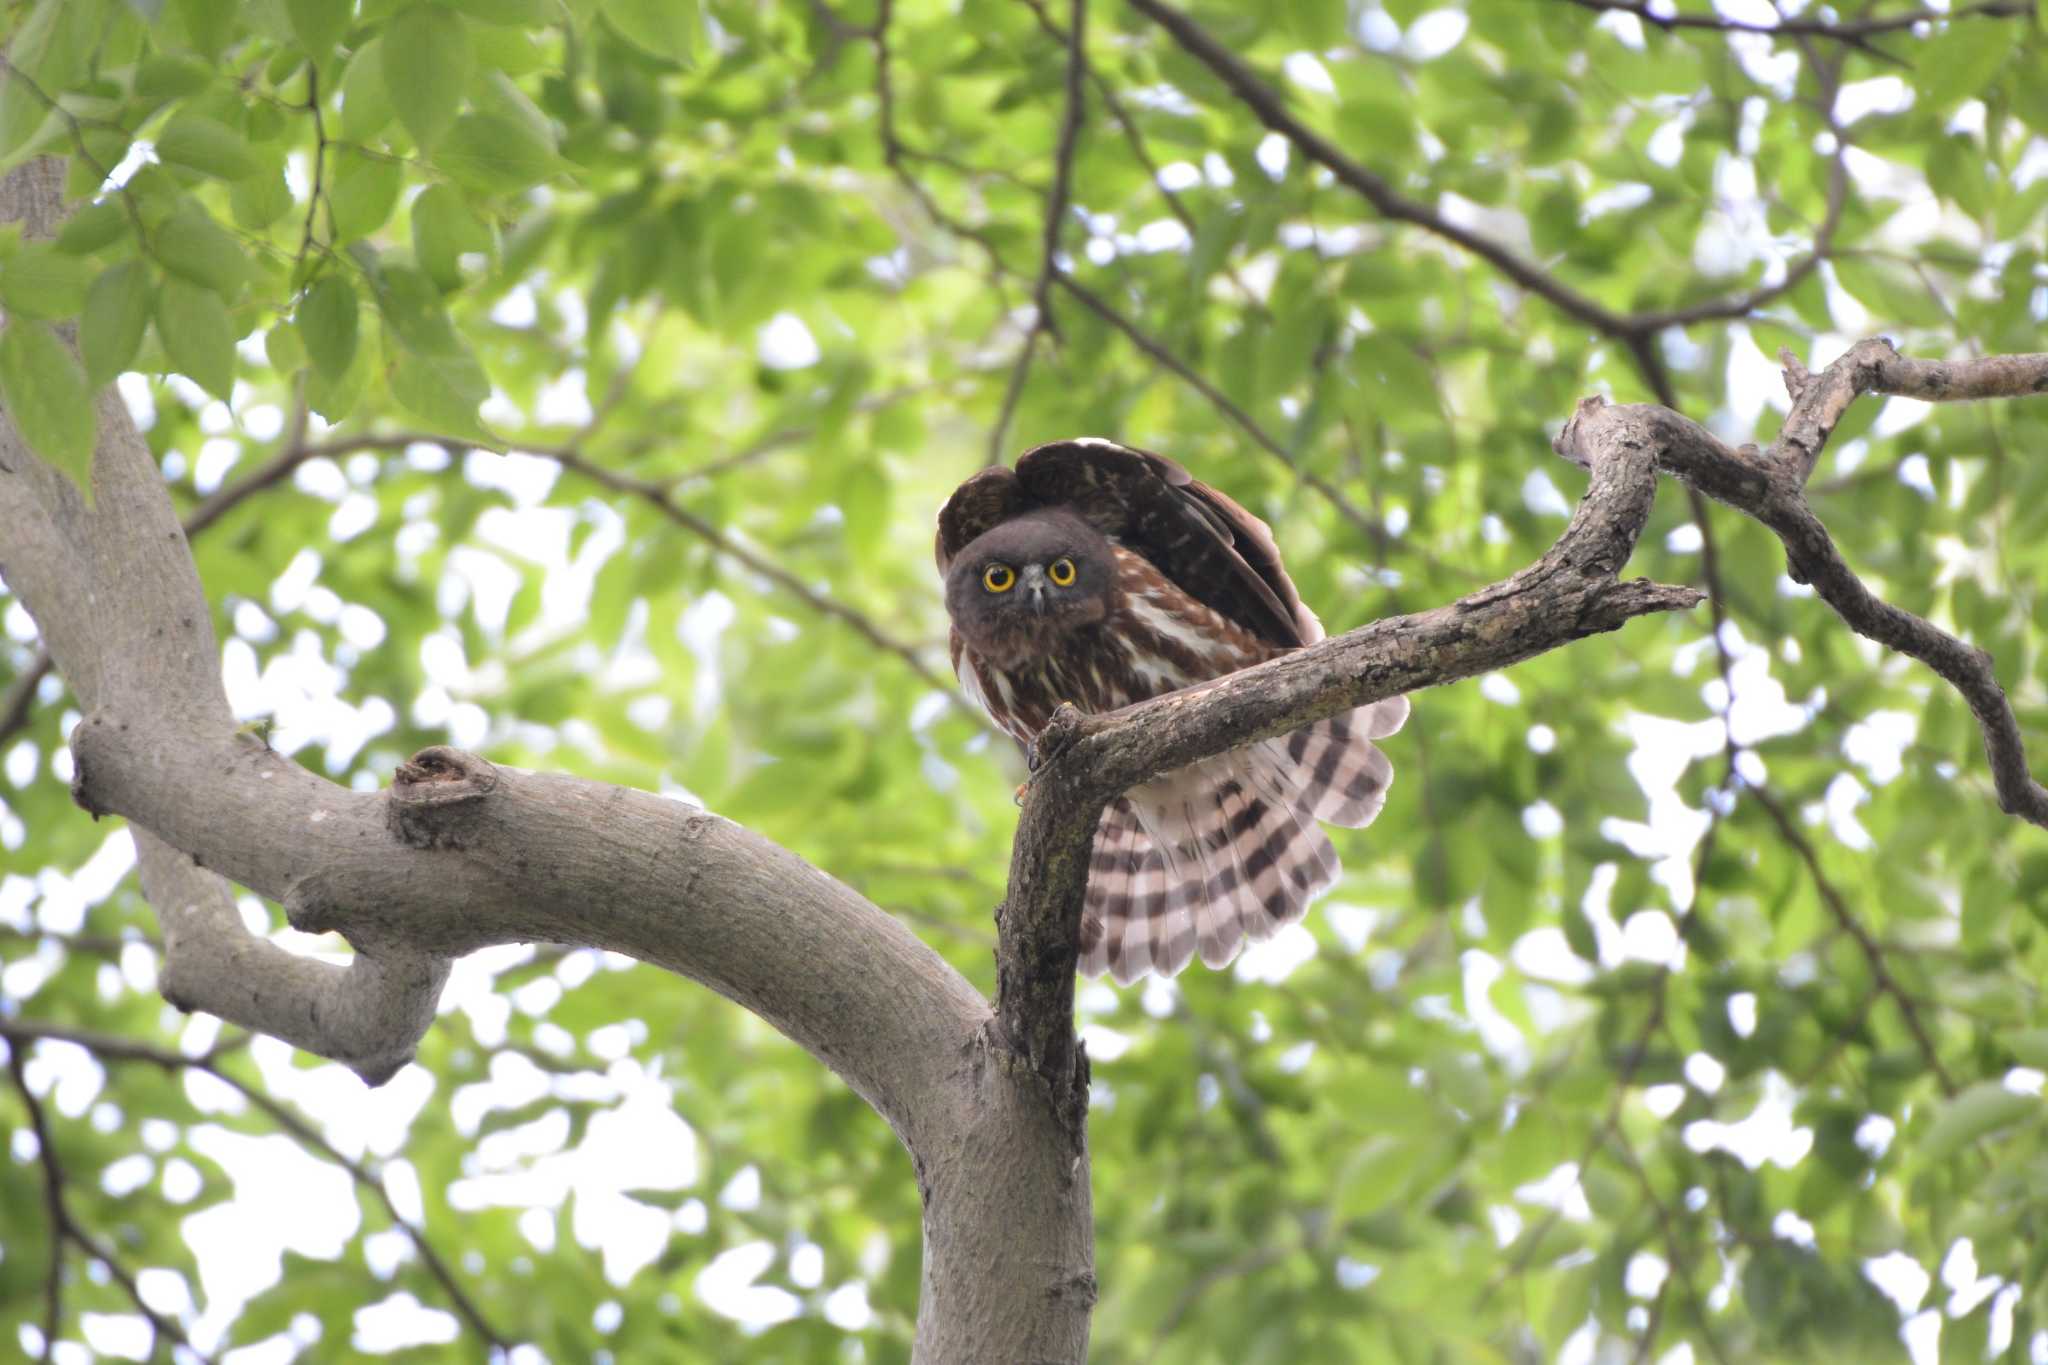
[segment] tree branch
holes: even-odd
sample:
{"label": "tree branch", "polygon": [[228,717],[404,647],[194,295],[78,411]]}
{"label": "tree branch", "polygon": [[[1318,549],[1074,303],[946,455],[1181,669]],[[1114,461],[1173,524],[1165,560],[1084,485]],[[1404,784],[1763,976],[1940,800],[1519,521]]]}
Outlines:
{"label": "tree branch", "polygon": [[1248,413],[1103,298],[1062,269],[1056,273],[1056,282],[1080,303],[1131,341],[1139,350],[1195,390],[1221,414],[1247,434],[1263,450],[1289,467],[1299,481],[1325,498],[1337,512],[1376,543],[1383,543],[1386,533],[1383,524],[1357,507],[1343,492],[1321,476],[1300,467],[1293,454]]}
{"label": "tree branch", "polygon": [[1084,86],[1086,0],[1072,0],[1065,82],[1065,104],[1055,156],[1054,176],[1046,207],[1042,235],[1041,262],[1033,293],[1033,316],[1010,376],[997,420],[990,429],[988,464],[1000,464],[1004,457],[1009,429],[1042,337],[1058,340],[1059,332],[1051,310],[1052,291],[1057,276],[1061,233],[1070,205],[1073,165],[1085,112]]}
{"label": "tree branch", "polygon": [[0,1036],[15,1050],[38,1039],[54,1039],[74,1043],[92,1052],[101,1061],[140,1061],[167,1070],[200,1070],[232,1088],[296,1140],[342,1168],[378,1201],[391,1221],[413,1245],[429,1275],[439,1283],[456,1310],[484,1342],[500,1351],[509,1349],[512,1341],[491,1325],[419,1226],[402,1217],[379,1174],[344,1154],[294,1109],[220,1065],[216,1053],[192,1056],[125,1038],[27,1020],[0,1019]]}
{"label": "tree branch", "polygon": [[1324,166],[1337,180],[1367,200],[1385,219],[1417,225],[1490,263],[1518,285],[1549,300],[1562,311],[1608,336],[1623,337],[1633,330],[1629,318],[1561,283],[1545,270],[1484,235],[1448,221],[1426,204],[1400,193],[1390,183],[1352,159],[1288,112],[1278,93],[1257,76],[1241,58],[1186,15],[1158,0],[1130,0],[1132,8],[1156,22],[1187,52],[1208,67],[1268,128],[1284,136],[1310,159]]}
{"label": "tree branch", "polygon": [[[92,504],[0,420],[0,562],[87,717],[73,732],[74,796],[88,811],[132,820],[145,891],[164,926],[166,996],[343,1062],[374,1084],[403,1066],[429,1023],[452,955],[494,943],[538,941],[610,948],[691,977],[751,1010],[823,1061],[886,1119],[911,1153],[924,1206],[925,1251],[914,1360],[1083,1360],[1094,1299],[1092,1209],[1084,1152],[1071,1126],[993,1038],[991,1009],[969,983],[897,920],[787,851],[716,816],[648,793],[503,769],[450,749],[429,749],[402,766],[389,793],[357,793],[320,779],[236,728],[223,694],[210,610],[159,470],[112,391],[98,395]],[[242,927],[218,871],[282,903],[297,928],[341,933],[357,951],[346,970],[298,958]],[[0,181],[0,213],[46,236],[62,218],[62,163],[43,159]]]}
{"label": "tree branch", "polygon": [[1562,282],[1544,268],[1481,233],[1449,221],[1428,204],[1399,192],[1390,182],[1344,154],[1337,146],[1292,115],[1279,95],[1243,59],[1183,13],[1159,0],[1131,0],[1132,7],[1163,27],[1185,51],[1208,67],[1264,125],[1287,139],[1341,183],[1368,201],[1384,218],[1416,226],[1491,264],[1510,280],[1598,332],[1627,344],[1642,357],[1656,332],[1670,326],[1743,316],[1794,287],[1816,268],[1826,253],[1847,196],[1847,176],[1838,158],[1831,176],[1828,213],[1811,252],[1791,267],[1780,281],[1727,298],[1707,300],[1680,308],[1639,313],[1620,313]]}
{"label": "tree branch", "polygon": [[132,1273],[72,1215],[65,1193],[66,1177],[42,1103],[28,1083],[23,1049],[10,1042],[7,1061],[10,1077],[28,1113],[45,1179],[45,1211],[51,1222],[51,1264],[45,1290],[45,1320],[42,1359],[52,1360],[62,1309],[62,1266],[64,1245],[69,1241],[103,1266],[150,1325],[158,1343],[172,1341],[204,1365],[210,1358],[196,1349],[180,1326],[147,1303]]}
{"label": "tree branch", "polygon": [[1987,655],[1922,618],[1877,598],[1846,565],[1825,527],[1806,502],[1803,489],[1826,440],[1850,401],[1863,392],[1896,393],[1937,402],[2048,393],[2048,355],[2001,356],[1960,363],[1910,361],[1898,356],[1887,341],[1859,343],[1816,377],[1787,355],[1787,383],[1794,400],[1778,442],[1767,455],[1747,446],[1733,451],[1698,424],[1666,408],[1647,405],[1608,405],[1598,397],[1584,399],[1557,439],[1558,453],[1592,467],[1619,451],[1642,448],[1654,451],[1658,467],[1714,498],[1749,514],[1777,535],[1786,548],[1790,576],[1809,585],[1856,632],[1925,663],[1960,692],[1978,719],[2002,810],[2048,828],[2048,788],[2031,778],[2019,726]]}
{"label": "tree branch", "polygon": [[1079,920],[1092,841],[1103,807],[1131,787],[1188,764],[1374,701],[1498,669],[1649,613],[1692,607],[1702,599],[1697,590],[1617,578],[1650,514],[1657,472],[1650,450],[1616,448],[1592,462],[1592,485],[1560,538],[1537,564],[1449,606],[1381,620],[1268,663],[1100,717],[1061,707],[1037,742],[1042,762],[1030,785],[1013,850],[1008,897],[999,912],[997,1015],[1006,1038],[1059,1095],[1085,1088],[1086,1063],[1073,1042],[1072,1009]]}
{"label": "tree branch", "polygon": [[1918,1002],[1903,988],[1889,970],[1883,949],[1852,911],[1822,869],[1817,852],[1779,802],[1762,787],[1752,787],[1749,794],[1762,807],[1783,838],[1793,848],[1813,879],[1818,896],[1839,927],[1855,941],[1865,958],[1878,993],[1892,997],[1923,1058],[1945,1094],[1954,1097],[1958,1088],[1944,1065],[1919,1012]]}
{"label": "tree branch", "polygon": [[1788,350],[1779,351],[1786,386],[1793,403],[1770,454],[1773,460],[1795,463],[1802,486],[1811,479],[1826,442],[1851,403],[1866,392],[1941,402],[2048,395],[2048,353],[1999,355],[1958,362],[1912,360],[1901,356],[1887,339],[1870,339],[1859,343],[1816,376]]}
{"label": "tree branch", "polygon": [[1908,30],[1916,26],[1974,17],[2017,18],[2028,16],[2033,8],[2022,0],[1994,0],[1958,6],[1946,11],[1922,10],[1834,22],[1784,17],[1767,24],[1715,15],[1657,12],[1647,0],[1568,0],[1582,8],[1598,12],[1626,13],[1663,31],[1690,29],[1790,37],[1801,35],[1856,44],[1872,36]]}
{"label": "tree branch", "polygon": [[26,724],[43,680],[52,670],[52,662],[46,650],[38,650],[0,696],[0,746],[4,746],[9,739]]}

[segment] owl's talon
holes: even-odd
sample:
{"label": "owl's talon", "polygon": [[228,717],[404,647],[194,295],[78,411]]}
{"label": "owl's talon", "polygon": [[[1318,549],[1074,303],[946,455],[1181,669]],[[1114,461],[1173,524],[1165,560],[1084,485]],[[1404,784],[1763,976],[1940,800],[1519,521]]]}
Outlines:
{"label": "owl's talon", "polygon": [[1035,774],[1042,765],[1062,752],[1073,742],[1083,714],[1080,708],[1067,701],[1059,701],[1046,724],[1026,745],[1025,755],[1028,770]]}

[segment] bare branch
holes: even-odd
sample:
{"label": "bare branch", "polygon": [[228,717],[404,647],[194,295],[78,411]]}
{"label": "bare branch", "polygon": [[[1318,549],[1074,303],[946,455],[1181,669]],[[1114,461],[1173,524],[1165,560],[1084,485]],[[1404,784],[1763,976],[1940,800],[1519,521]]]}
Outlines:
{"label": "bare branch", "polygon": [[4,745],[19,730],[25,726],[43,680],[52,670],[52,662],[47,650],[38,650],[0,696],[0,745]]}
{"label": "bare branch", "polygon": [[1421,227],[1495,266],[1518,285],[1549,300],[1562,311],[1608,336],[1623,337],[1635,329],[1628,317],[1559,282],[1547,271],[1486,236],[1446,220],[1431,207],[1399,192],[1389,182],[1355,161],[1287,111],[1279,95],[1236,54],[1183,13],[1157,0],[1131,0],[1132,7],[1160,25],[1190,54],[1209,67],[1268,128],[1283,135],[1312,160],[1324,166],[1340,182],[1370,202],[1383,217]]}
{"label": "bare branch", "polygon": [[1060,240],[1070,205],[1073,166],[1085,112],[1084,86],[1086,0],[1072,0],[1065,82],[1065,105],[1055,157],[1053,180],[1044,215],[1040,266],[1034,287],[1032,321],[1019,350],[996,421],[990,429],[988,463],[995,466],[1003,461],[1010,426],[1042,337],[1057,341],[1060,335],[1051,308],[1052,291],[1059,269]]}
{"label": "bare branch", "polygon": [[1842,559],[1825,527],[1806,503],[1803,486],[1826,438],[1858,392],[1900,393],[1936,401],[2048,392],[2048,355],[2007,356],[1960,363],[1910,361],[1897,356],[1887,342],[1861,343],[1816,377],[1791,360],[1786,375],[1795,400],[1780,441],[1767,456],[1751,447],[1731,450],[1701,426],[1665,408],[1647,405],[1607,405],[1599,398],[1584,399],[1555,442],[1558,453],[1583,465],[1636,445],[1655,451],[1658,466],[1706,494],[1753,516],[1778,536],[1787,551],[1788,571],[1795,580],[1809,584],[1856,632],[1925,663],[1961,693],[1979,722],[2002,811],[2048,827],[2048,790],[2030,776],[2017,720],[1986,654],[1915,615],[1875,597]]}
{"label": "bare branch", "polygon": [[1788,350],[1780,350],[1785,383],[1793,403],[1770,454],[1774,460],[1794,463],[1802,486],[1811,478],[1828,438],[1852,402],[1866,392],[1939,402],[2048,395],[2048,353],[2002,355],[1957,362],[1912,360],[1901,356],[1887,339],[1869,339],[1857,344],[1816,376]]}
{"label": "bare branch", "polygon": [[[894,637],[861,611],[806,584],[791,572],[733,539],[685,507],[670,483],[639,478],[608,468],[588,456],[579,444],[516,446],[516,451],[551,461],[614,492],[628,494],[649,503],[666,518],[722,555],[773,583],[821,615],[843,622],[877,648],[900,659],[927,684],[953,697],[955,689],[911,645]],[[400,451],[421,443],[457,450],[475,447],[438,434],[423,432],[388,432],[341,436],[288,449],[246,479],[215,494],[192,513],[187,528],[204,529],[249,496],[284,479],[308,460],[365,451]]]}

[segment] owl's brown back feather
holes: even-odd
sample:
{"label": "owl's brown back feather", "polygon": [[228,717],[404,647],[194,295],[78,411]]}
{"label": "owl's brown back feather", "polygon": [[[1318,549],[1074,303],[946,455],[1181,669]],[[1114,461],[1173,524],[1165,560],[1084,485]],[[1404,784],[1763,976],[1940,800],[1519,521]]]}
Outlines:
{"label": "owl's brown back feather", "polygon": [[1294,647],[1322,639],[1322,629],[1287,576],[1269,526],[1223,493],[1199,481],[1169,458],[1092,436],[1042,444],[1022,454],[1014,470],[990,467],[971,477],[956,490],[939,514],[934,557],[943,576],[958,552],[992,527],[1040,507],[1064,507],[1075,511],[1105,535],[1139,553],[1188,594],[1273,644]]}

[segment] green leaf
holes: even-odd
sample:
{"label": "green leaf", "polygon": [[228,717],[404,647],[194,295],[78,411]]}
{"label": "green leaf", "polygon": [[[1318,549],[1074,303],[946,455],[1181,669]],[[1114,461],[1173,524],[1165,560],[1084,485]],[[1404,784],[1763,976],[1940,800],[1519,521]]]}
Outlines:
{"label": "green leaf", "polygon": [[58,250],[75,255],[90,255],[122,239],[130,230],[130,220],[123,206],[114,197],[83,206],[67,220],[57,239]]}
{"label": "green leaf", "polygon": [[157,229],[152,244],[155,256],[167,271],[230,299],[240,294],[248,279],[248,265],[241,246],[202,209],[189,205],[165,220]]}
{"label": "green leaf", "polygon": [[474,439],[491,440],[476,418],[477,408],[489,394],[490,384],[468,343],[458,334],[440,302],[438,290],[423,271],[405,266],[389,266],[373,276],[387,340],[387,375],[394,398],[439,431]]}
{"label": "green leaf", "polygon": [[308,357],[300,328],[294,322],[283,322],[272,327],[265,336],[265,355],[271,367],[279,373],[286,375],[295,373],[306,365]]}
{"label": "green leaf", "polygon": [[554,172],[557,163],[552,149],[523,125],[496,114],[473,114],[461,116],[433,157],[436,164],[460,185],[485,193],[510,194],[531,187]]}
{"label": "green leaf", "polygon": [[156,312],[157,329],[171,367],[224,401],[231,396],[234,374],[236,337],[225,303],[217,292],[177,278],[167,279],[158,293]]}
{"label": "green leaf", "polygon": [[333,217],[334,247],[374,234],[388,220],[397,202],[402,180],[402,166],[394,159],[368,155],[353,148],[335,148],[329,153],[333,179],[328,198]]}
{"label": "green leaf", "polygon": [[602,0],[601,11],[619,35],[650,54],[679,63],[688,63],[702,23],[697,0]]}
{"label": "green leaf", "polygon": [[489,253],[494,243],[490,229],[469,208],[458,191],[446,186],[433,186],[421,194],[411,205],[411,220],[415,254],[421,267],[444,293],[461,285],[460,256]]}
{"label": "green leaf", "polygon": [[195,94],[211,84],[217,73],[213,66],[188,53],[154,54],[138,65],[135,80],[135,94],[150,100],[168,100]]}
{"label": "green leaf", "polygon": [[1952,23],[1946,32],[1926,43],[1921,78],[1916,81],[1916,103],[1924,101],[1927,107],[1944,111],[1964,99],[1979,95],[2015,51],[2013,32],[1995,23]]}
{"label": "green leaf", "polygon": [[2043,1112],[2042,1098],[2018,1093],[1995,1081],[1977,1083],[1941,1104],[1916,1154],[1923,1163],[1931,1165],[1941,1162],[1963,1147],[1995,1131]]}
{"label": "green leaf", "polygon": [[77,360],[45,323],[13,318],[0,336],[0,396],[22,437],[35,454],[67,474],[90,500],[90,469],[97,434],[93,396]]}
{"label": "green leaf", "polygon": [[[83,7],[68,4],[66,0],[39,0],[7,40],[10,71],[0,75],[0,164],[8,164],[43,144],[63,125],[50,109],[51,90],[63,90],[83,68],[91,49],[89,39],[82,50],[75,22]],[[17,78],[16,71],[29,79]]]}
{"label": "green leaf", "polygon": [[507,26],[536,26],[545,24],[555,17],[555,8],[550,0],[445,0],[451,7],[483,23]]}
{"label": "green leaf", "polygon": [[86,292],[96,272],[90,263],[79,257],[61,252],[53,243],[36,243],[25,247],[0,265],[0,300],[10,312],[33,318],[57,319],[75,315],[84,303]]}
{"label": "green leaf", "polygon": [[155,148],[158,157],[167,164],[181,166],[222,180],[235,180],[255,174],[262,165],[241,133],[211,118],[186,111],[174,117],[156,139]]}
{"label": "green leaf", "polygon": [[317,370],[331,379],[338,379],[347,372],[355,357],[358,341],[360,305],[353,286],[338,273],[330,273],[314,284],[300,302],[296,319],[307,353]]}
{"label": "green leaf", "polygon": [[354,0],[283,0],[293,29],[306,52],[317,59],[323,58],[339,41],[348,28]]}
{"label": "green leaf", "polygon": [[229,191],[231,214],[236,225],[248,231],[259,232],[282,219],[294,209],[294,200],[285,178],[282,157],[263,157],[267,164],[255,174],[234,182]]}
{"label": "green leaf", "polygon": [[380,36],[368,41],[354,54],[343,76],[341,87],[342,109],[340,124],[343,140],[365,143],[384,129],[394,115],[383,66],[384,39]]}
{"label": "green leaf", "polygon": [[386,30],[381,59],[387,95],[400,120],[422,148],[432,148],[451,127],[472,74],[473,56],[467,24],[460,16],[438,5],[418,4],[397,17]]}
{"label": "green leaf", "polygon": [[93,282],[86,298],[80,323],[79,344],[89,384],[96,390],[130,367],[139,349],[151,313],[152,297],[146,270],[139,262],[126,262],[105,271]]}
{"label": "green leaf", "polygon": [[1905,324],[1937,326],[1946,320],[1938,301],[1929,293],[1928,284],[1891,263],[1869,258],[1845,257],[1834,258],[1830,263],[1840,285],[1873,313],[1878,331]]}
{"label": "green leaf", "polygon": [[333,376],[323,373],[316,364],[305,369],[307,403],[310,408],[331,423],[342,421],[360,401],[368,383],[371,367],[367,347],[358,344],[351,364],[342,373]]}
{"label": "green leaf", "polygon": [[482,83],[476,105],[478,113],[498,115],[525,126],[535,139],[543,143],[552,151],[556,148],[555,130],[548,118],[518,86],[500,72],[492,71]]}
{"label": "green leaf", "polygon": [[2016,1059],[2024,1065],[2040,1069],[2048,1069],[2048,1028],[2037,1028],[2019,1031],[2006,1037],[2006,1043]]}

